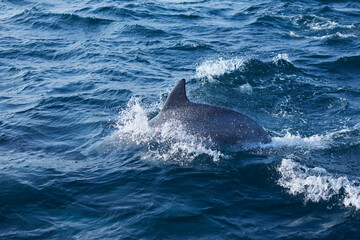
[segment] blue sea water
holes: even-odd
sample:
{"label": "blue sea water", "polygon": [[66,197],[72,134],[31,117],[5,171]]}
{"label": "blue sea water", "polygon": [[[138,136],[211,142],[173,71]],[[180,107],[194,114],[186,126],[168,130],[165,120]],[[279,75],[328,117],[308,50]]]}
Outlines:
{"label": "blue sea water", "polygon": [[[119,1],[109,0],[65,1],[1,0],[0,5],[0,239],[360,239],[360,231],[360,5],[359,1],[311,0],[293,1],[230,1],[199,0]],[[271,143],[230,151],[211,147],[175,126],[166,126],[156,132],[148,127],[148,120],[158,113],[172,88],[182,78],[187,78],[187,93],[191,101],[223,106],[243,113],[254,119],[268,131],[272,138]]]}

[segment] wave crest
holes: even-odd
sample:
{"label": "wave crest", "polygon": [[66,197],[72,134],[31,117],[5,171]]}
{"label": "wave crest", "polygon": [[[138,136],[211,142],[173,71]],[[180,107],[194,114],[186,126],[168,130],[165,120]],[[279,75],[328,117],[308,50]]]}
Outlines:
{"label": "wave crest", "polygon": [[14,23],[19,24],[28,24],[34,27],[44,29],[53,29],[51,30],[58,29],[66,28],[87,27],[85,28],[91,27],[95,27],[103,25],[107,25],[113,22],[112,20],[108,19],[92,17],[93,16],[81,16],[76,14],[64,13],[44,12],[35,7],[23,10],[22,12],[15,15],[10,18]]}
{"label": "wave crest", "polygon": [[334,197],[338,197],[340,204],[346,207],[355,207],[357,210],[360,209],[360,190],[359,181],[350,180],[345,176],[336,177],[329,173],[324,169],[318,167],[310,168],[302,165],[290,159],[283,159],[277,170],[279,171],[280,177],[277,184],[286,189],[288,193],[295,196],[300,194],[304,196],[305,203],[309,201],[316,203],[322,201],[329,201]]}
{"label": "wave crest", "polygon": [[207,60],[205,61],[196,68],[195,78],[206,78],[210,81],[214,81],[214,77],[217,77],[225,74],[226,73],[232,72],[238,69],[244,64],[243,60],[239,58],[228,59],[218,58],[220,59],[211,60]]}
{"label": "wave crest", "polygon": [[273,58],[272,61],[266,62],[255,59],[249,59],[245,60],[237,57],[228,59],[220,58],[218,59],[206,60],[200,64],[196,68],[196,72],[194,77],[198,79],[205,79],[210,82],[214,82],[218,79],[225,75],[231,74],[235,74],[234,79],[238,78],[238,75],[246,77],[259,76],[264,76],[273,74],[278,73],[292,73],[299,70],[291,63],[287,54],[279,54]]}

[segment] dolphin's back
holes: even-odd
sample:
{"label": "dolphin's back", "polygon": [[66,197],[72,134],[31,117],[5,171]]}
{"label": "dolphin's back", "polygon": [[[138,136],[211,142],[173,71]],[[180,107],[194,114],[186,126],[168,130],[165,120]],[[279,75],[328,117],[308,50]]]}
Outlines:
{"label": "dolphin's back", "polygon": [[269,143],[271,139],[263,128],[250,118],[238,112],[226,108],[203,104],[193,103],[187,99],[185,88],[185,81],[183,78],[174,88],[170,94],[163,108],[158,115],[149,122],[150,126],[155,127],[159,127],[165,123],[177,121],[191,134],[201,137],[211,138],[214,143],[221,144],[249,143],[256,142]]}
{"label": "dolphin's back", "polygon": [[267,143],[271,141],[271,140],[266,131],[253,120],[245,115],[229,109],[210,105],[194,103],[190,102],[183,106],[163,111],[149,123],[153,126],[158,126],[167,121],[179,121],[191,134],[203,137],[210,137],[213,142],[219,144],[234,144],[240,142],[258,142]]}

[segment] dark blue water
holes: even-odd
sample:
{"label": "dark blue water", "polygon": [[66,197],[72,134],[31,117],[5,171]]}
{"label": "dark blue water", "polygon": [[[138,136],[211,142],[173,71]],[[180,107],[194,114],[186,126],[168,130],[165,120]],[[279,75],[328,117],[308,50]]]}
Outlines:
{"label": "dark blue water", "polygon": [[[1,0],[0,5],[0,239],[291,239],[360,239],[360,38],[360,3],[356,1],[215,1],[211,0],[169,1],[41,1]],[[272,143],[234,151],[212,148],[175,126],[167,126],[157,132],[148,128],[147,121],[158,113],[171,89],[180,78],[186,78],[188,96],[191,101],[227,107],[250,116],[266,129],[272,137]]]}

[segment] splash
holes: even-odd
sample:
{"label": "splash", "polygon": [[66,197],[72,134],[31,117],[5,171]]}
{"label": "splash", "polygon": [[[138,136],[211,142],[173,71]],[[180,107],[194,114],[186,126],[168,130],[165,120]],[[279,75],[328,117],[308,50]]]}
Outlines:
{"label": "splash", "polygon": [[284,136],[277,136],[272,138],[272,142],[267,146],[274,147],[294,147],[312,149],[324,149],[328,147],[331,143],[332,141],[332,134],[319,135],[317,134],[308,137],[304,137],[299,134],[300,133],[295,134],[291,134],[288,130]]}
{"label": "splash", "polygon": [[143,109],[136,98],[131,98],[126,108],[120,112],[119,120],[116,125],[119,138],[122,145],[133,145],[144,146],[147,148],[147,152],[141,157],[144,159],[155,159],[165,161],[173,161],[181,163],[191,162],[197,157],[201,155],[207,155],[215,162],[219,160],[223,155],[220,151],[212,150],[208,144],[210,139],[201,138],[188,134],[179,122],[174,121],[165,123],[162,127],[156,128],[150,127],[148,123],[147,110]]}
{"label": "splash", "polygon": [[199,78],[201,79],[206,78],[210,81],[214,81],[214,77],[217,77],[222,75],[226,73],[232,72],[240,68],[241,68],[244,63],[243,59],[238,58],[228,59],[218,58],[220,59],[212,60],[207,60],[205,61],[196,68],[195,78]]}
{"label": "splash", "polygon": [[340,196],[340,204],[346,207],[355,207],[357,210],[360,209],[360,187],[358,181],[351,181],[345,176],[336,177],[329,173],[324,169],[318,167],[310,168],[302,165],[290,159],[283,159],[277,170],[281,174],[277,184],[286,189],[288,193],[295,196],[300,194],[304,196],[305,202],[311,201],[312,202],[328,201],[336,196]]}
{"label": "splash", "polygon": [[253,92],[253,89],[251,85],[249,83],[245,83],[247,84],[244,84],[240,86],[239,87],[240,92],[244,94],[249,94],[250,96]]}
{"label": "splash", "polygon": [[271,148],[292,147],[305,149],[312,150],[327,149],[340,144],[347,144],[350,137],[353,143],[358,142],[359,136],[360,123],[357,123],[355,126],[351,127],[344,126],[343,128],[338,130],[329,132],[322,134],[316,134],[309,136],[301,136],[300,133],[293,134],[289,130],[285,130],[285,133],[281,136],[276,136],[272,137],[272,142],[262,146],[265,148]]}
{"label": "splash", "polygon": [[284,53],[280,54],[279,54],[273,58],[273,62],[276,63],[281,60],[284,60],[290,63],[291,63],[290,58],[289,60],[288,54]]}

